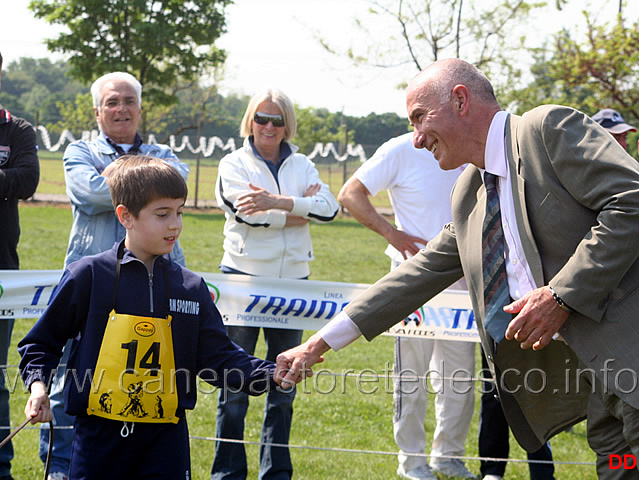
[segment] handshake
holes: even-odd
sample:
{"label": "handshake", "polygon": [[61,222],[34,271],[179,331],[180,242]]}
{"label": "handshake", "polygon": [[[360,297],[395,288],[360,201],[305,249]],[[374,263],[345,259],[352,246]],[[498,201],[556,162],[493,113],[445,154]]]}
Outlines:
{"label": "handshake", "polygon": [[323,354],[327,352],[330,348],[326,342],[317,333],[308,339],[305,343],[279,354],[276,359],[276,368],[274,374],[274,378],[275,382],[285,389],[293,386],[300,382],[304,379],[313,375],[312,366],[316,364],[324,361]]}

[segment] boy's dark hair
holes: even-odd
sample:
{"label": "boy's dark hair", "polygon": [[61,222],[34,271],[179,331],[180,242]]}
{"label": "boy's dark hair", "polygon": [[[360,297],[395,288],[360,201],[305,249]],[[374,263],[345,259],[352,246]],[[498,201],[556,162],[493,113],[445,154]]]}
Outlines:
{"label": "boy's dark hair", "polygon": [[178,199],[183,198],[185,202],[188,194],[188,190],[186,182],[179,172],[168,162],[154,157],[139,155],[124,155],[117,161],[118,165],[107,180],[114,208],[121,204],[127,207],[136,218],[142,209],[151,202],[157,199],[164,198]]}

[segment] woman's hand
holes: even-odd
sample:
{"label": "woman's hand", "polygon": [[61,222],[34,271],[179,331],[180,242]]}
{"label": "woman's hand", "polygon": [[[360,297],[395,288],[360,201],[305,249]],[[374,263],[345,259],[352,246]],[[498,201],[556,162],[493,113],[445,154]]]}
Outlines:
{"label": "woman's hand", "polygon": [[293,209],[294,203],[293,198],[284,196],[272,194],[261,187],[257,187],[249,183],[249,187],[254,191],[239,196],[235,206],[241,214],[249,215],[273,209],[281,209],[289,212]]}
{"label": "woman's hand", "polygon": [[304,197],[309,197],[313,196],[318,193],[321,189],[321,185],[320,183],[316,183],[307,187],[307,188],[303,196]]}

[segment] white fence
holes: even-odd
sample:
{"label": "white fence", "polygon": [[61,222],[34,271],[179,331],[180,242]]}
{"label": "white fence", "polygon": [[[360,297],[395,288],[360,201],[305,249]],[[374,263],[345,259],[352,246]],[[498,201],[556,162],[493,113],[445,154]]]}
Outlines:
{"label": "white fence", "polygon": [[[214,152],[216,148],[225,151],[233,151],[237,149],[234,138],[230,138],[225,142],[220,138],[216,136],[210,137],[200,137],[195,147],[188,136],[184,135],[179,142],[175,136],[171,135],[168,143],[173,152],[179,153],[187,149],[194,154],[200,154],[204,157],[210,157]],[[337,161],[342,162],[347,160],[351,157],[359,158],[361,162],[366,161],[367,157],[364,149],[361,144],[356,145],[348,144],[345,153],[339,154],[334,144],[330,143],[324,144],[320,143],[316,143],[314,149],[307,157],[311,160],[318,156],[325,158],[332,155]],[[41,140],[46,150],[54,152],[58,151],[68,142],[76,141],[76,139],[69,130],[63,130],[56,144],[52,144],[51,138],[47,129],[43,126],[38,126],[37,130],[40,134]],[[100,133],[96,130],[90,131],[83,131],[80,139],[86,141],[94,140]],[[158,143],[155,135],[149,134],[147,141],[148,144],[154,144]]]}

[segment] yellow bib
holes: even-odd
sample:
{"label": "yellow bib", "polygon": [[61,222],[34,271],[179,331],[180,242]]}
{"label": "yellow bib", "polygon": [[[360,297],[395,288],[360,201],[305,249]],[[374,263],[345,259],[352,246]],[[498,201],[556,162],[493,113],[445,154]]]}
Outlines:
{"label": "yellow bib", "polygon": [[101,345],[95,370],[87,410],[88,414],[121,421],[156,423],[176,423],[180,420],[176,415],[178,400],[175,382],[175,365],[171,326],[172,317],[158,318],[119,314],[111,310]]}

